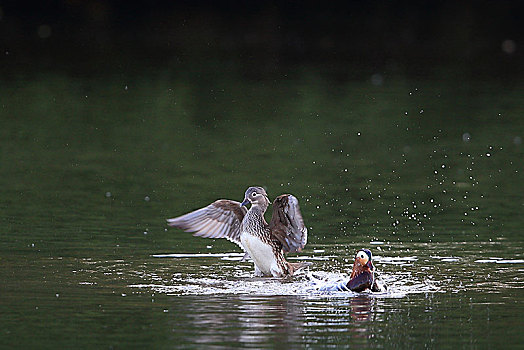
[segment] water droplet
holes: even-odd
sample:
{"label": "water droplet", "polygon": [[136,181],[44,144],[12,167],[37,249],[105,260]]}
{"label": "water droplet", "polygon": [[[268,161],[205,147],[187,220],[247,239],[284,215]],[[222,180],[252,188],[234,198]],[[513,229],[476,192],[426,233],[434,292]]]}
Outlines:
{"label": "water droplet", "polygon": [[371,83],[376,86],[381,86],[383,83],[383,78],[381,74],[376,73],[371,76]]}
{"label": "water droplet", "polygon": [[40,25],[37,29],[37,35],[42,39],[46,39],[50,37],[52,33],[51,28],[49,25],[43,24],[45,25]]}
{"label": "water droplet", "polygon": [[511,54],[515,52],[516,48],[516,44],[514,40],[508,39],[507,39],[502,42],[501,47],[502,51],[507,54]]}

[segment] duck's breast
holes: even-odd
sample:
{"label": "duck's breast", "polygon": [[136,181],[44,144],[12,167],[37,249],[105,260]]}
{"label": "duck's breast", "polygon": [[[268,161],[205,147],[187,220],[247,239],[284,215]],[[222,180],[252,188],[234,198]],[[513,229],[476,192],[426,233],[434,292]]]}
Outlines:
{"label": "duck's breast", "polygon": [[270,275],[272,274],[271,270],[278,266],[275,254],[271,245],[268,244],[258,237],[248,233],[243,232],[241,236],[241,242],[243,246],[253,260],[256,266],[260,269],[262,273]]}
{"label": "duck's breast", "polygon": [[372,286],[374,281],[374,276],[372,272],[366,271],[361,273],[357,276],[352,279],[348,282],[347,287],[351,290],[355,292],[361,292],[367,289],[371,289]]}

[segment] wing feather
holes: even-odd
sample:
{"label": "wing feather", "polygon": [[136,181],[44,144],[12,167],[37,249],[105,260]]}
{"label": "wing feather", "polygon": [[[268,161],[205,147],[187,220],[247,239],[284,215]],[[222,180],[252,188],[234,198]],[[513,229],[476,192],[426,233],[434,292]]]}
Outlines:
{"label": "wing feather", "polygon": [[226,231],[228,227],[225,223],[219,226],[215,232],[212,238],[217,238],[223,236]]}
{"label": "wing feather", "polygon": [[207,225],[206,230],[207,231],[204,237],[207,238],[218,238],[220,237],[215,237],[216,234],[219,229],[223,224],[221,222],[212,220],[209,220],[209,224]]}
{"label": "wing feather", "polygon": [[276,198],[273,204],[273,214],[269,225],[272,235],[282,244],[282,248],[285,253],[294,252],[299,252],[303,249],[307,242],[307,229],[304,224],[297,198],[289,194],[285,194]]}
{"label": "wing feather", "polygon": [[193,232],[195,236],[210,238],[225,238],[241,246],[240,241],[240,229],[241,223],[247,211],[247,207],[241,207],[239,202],[224,199],[216,201],[205,207],[175,218],[167,219],[168,225],[174,227],[181,229],[187,232]]}

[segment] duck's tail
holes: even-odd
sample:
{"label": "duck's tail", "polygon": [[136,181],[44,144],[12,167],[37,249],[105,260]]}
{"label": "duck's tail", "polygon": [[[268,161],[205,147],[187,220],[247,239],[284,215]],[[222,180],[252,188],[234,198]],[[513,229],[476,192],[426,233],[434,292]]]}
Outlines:
{"label": "duck's tail", "polygon": [[312,262],[296,262],[298,263],[286,262],[288,263],[288,267],[289,275],[293,275],[294,273],[298,271],[306,268],[312,265]]}

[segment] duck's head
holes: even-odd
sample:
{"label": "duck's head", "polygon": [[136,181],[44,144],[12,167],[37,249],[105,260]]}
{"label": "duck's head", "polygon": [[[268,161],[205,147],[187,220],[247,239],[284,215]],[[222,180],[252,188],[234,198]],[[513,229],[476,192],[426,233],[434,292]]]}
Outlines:
{"label": "duck's head", "polygon": [[372,254],[370,250],[364,248],[359,250],[356,254],[352,272],[350,277],[352,278],[356,276],[365,271],[373,272],[374,268],[372,261]]}
{"label": "duck's head", "polygon": [[254,187],[250,187],[246,190],[244,199],[240,206],[242,206],[246,205],[250,203],[253,205],[259,205],[265,207],[266,207],[271,203],[269,199],[265,190],[261,187],[256,186]]}

